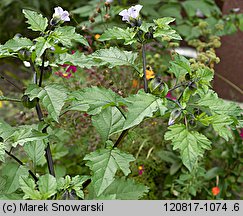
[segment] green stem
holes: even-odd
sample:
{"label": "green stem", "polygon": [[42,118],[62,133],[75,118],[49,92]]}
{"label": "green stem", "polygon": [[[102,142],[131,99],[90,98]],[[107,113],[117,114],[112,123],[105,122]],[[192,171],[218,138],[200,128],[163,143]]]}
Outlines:
{"label": "green stem", "polygon": [[5,101],[16,102],[20,102],[22,101],[18,99],[6,98],[7,97],[1,98],[1,97],[0,95],[0,101]]}
{"label": "green stem", "polygon": [[182,86],[184,86],[188,84],[188,82],[183,82],[181,83],[176,85],[167,91],[170,92]]}
{"label": "green stem", "polygon": [[142,53],[143,67],[143,72],[144,86],[144,90],[147,94],[148,92],[148,85],[146,77],[146,57],[145,46],[143,42],[142,45]]}
{"label": "green stem", "polygon": [[[24,165],[24,163],[15,156],[9,151],[4,150],[6,151],[4,152],[8,155],[21,165]],[[32,176],[36,183],[38,180],[38,179],[35,175],[31,170],[28,170],[29,174]]]}

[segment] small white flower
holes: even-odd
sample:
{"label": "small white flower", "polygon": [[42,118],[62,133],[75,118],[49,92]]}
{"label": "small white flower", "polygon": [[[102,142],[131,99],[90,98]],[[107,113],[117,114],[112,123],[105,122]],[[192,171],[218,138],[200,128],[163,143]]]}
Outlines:
{"label": "small white flower", "polygon": [[106,0],[107,3],[112,3],[114,1],[112,0]]}
{"label": "small white flower", "polygon": [[57,18],[63,21],[70,21],[69,15],[68,11],[65,10],[65,11],[60,7],[55,7],[54,9],[55,13],[53,14],[53,18]]}
{"label": "small white flower", "polygon": [[122,21],[125,21],[130,22],[130,18],[137,19],[139,15],[139,13],[143,6],[141,5],[135,5],[137,6],[133,6],[128,9],[128,10],[126,9],[122,10],[119,14],[121,17],[122,15]]}

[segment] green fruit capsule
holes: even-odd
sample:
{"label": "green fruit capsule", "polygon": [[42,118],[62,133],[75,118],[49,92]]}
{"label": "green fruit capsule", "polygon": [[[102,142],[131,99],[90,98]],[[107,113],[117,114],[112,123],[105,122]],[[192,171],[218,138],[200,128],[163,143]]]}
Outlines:
{"label": "green fruit capsule", "polygon": [[23,95],[21,99],[23,106],[30,109],[36,106],[37,102],[37,98],[35,98],[32,100],[31,101],[28,95]]}
{"label": "green fruit capsule", "polygon": [[51,76],[52,72],[52,68],[49,66],[48,66],[44,68],[43,73],[43,79],[46,80],[47,79]]}

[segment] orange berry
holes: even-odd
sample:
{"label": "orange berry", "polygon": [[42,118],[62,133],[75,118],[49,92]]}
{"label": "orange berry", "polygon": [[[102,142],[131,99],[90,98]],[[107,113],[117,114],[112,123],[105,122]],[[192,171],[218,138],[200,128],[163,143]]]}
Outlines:
{"label": "orange berry", "polygon": [[216,196],[220,193],[220,189],[217,185],[216,187],[213,187],[212,189],[212,193],[215,197]]}

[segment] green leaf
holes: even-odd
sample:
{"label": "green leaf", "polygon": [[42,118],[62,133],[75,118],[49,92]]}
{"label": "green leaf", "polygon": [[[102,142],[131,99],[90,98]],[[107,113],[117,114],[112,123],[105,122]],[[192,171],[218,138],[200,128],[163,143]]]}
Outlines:
{"label": "green leaf", "polygon": [[231,132],[229,128],[229,127],[233,122],[232,118],[228,116],[221,114],[223,115],[217,115],[209,116],[205,118],[201,119],[199,119],[200,122],[205,125],[208,126],[208,124],[212,124],[213,128],[217,133],[218,131],[219,136],[223,137],[226,141],[229,141],[229,138],[233,139],[233,137]]}
{"label": "green leaf", "polygon": [[199,82],[197,83],[204,85],[202,84],[206,85],[210,85],[210,81],[212,81],[214,76],[213,70],[212,72],[209,68],[199,68],[196,72],[196,77],[199,78]]}
{"label": "green leaf", "polygon": [[37,130],[32,128],[32,126],[24,125],[26,126],[21,126],[17,127],[15,132],[12,134],[11,141],[13,142],[12,145],[14,147],[16,147],[19,143],[19,145],[23,145],[28,142],[33,141],[43,140],[44,139],[48,137],[48,134],[43,133]]}
{"label": "green leaf", "polygon": [[156,25],[154,23],[150,23],[142,22],[141,26],[138,28],[144,32],[149,32],[150,30],[150,28],[152,28]]}
{"label": "green leaf", "polygon": [[219,175],[223,175],[224,173],[224,169],[220,167],[214,167],[212,168],[206,172],[205,178],[207,181],[212,179]]}
{"label": "green leaf", "polygon": [[33,142],[28,142],[24,147],[24,149],[28,156],[33,162],[36,165],[34,166],[39,165],[40,160],[41,160],[45,153],[45,144],[41,141],[35,141]]}
{"label": "green leaf", "polygon": [[23,198],[24,199],[40,200],[42,197],[39,191],[37,190],[36,189],[36,185],[33,179],[29,178],[26,176],[21,176],[19,180],[19,183],[21,188],[25,194]]}
{"label": "green leaf", "polygon": [[98,197],[99,196],[104,192],[104,191],[114,180],[115,173],[116,173],[118,169],[122,170],[122,171],[126,176],[131,172],[129,168],[129,164],[130,162],[135,160],[135,158],[131,155],[120,151],[120,150],[116,148],[114,149],[106,149],[98,150],[89,154],[85,156],[84,160],[88,160],[89,161],[85,164],[92,170],[92,176],[91,178],[94,189]]}
{"label": "green leaf", "polygon": [[75,27],[71,26],[62,26],[64,27],[59,27],[55,29],[52,36],[54,40],[57,40],[62,44],[67,47],[71,47],[73,45],[72,42],[73,41],[75,41],[80,43],[86,46],[90,46],[89,45],[86,39],[81,35],[75,32]]}
{"label": "green leaf", "polygon": [[0,161],[5,162],[5,146],[3,142],[0,142]]}
{"label": "green leaf", "polygon": [[100,65],[108,65],[109,68],[114,68],[112,67],[124,65],[134,67],[134,63],[137,57],[137,54],[129,51],[125,51],[121,50],[116,47],[111,47],[108,49],[102,49],[98,50],[92,54],[92,58],[97,61],[100,62]]}
{"label": "green leaf", "polygon": [[207,107],[214,113],[222,115],[236,116],[240,116],[242,111],[242,109],[235,103],[226,101],[218,97],[217,92],[216,94],[213,90],[209,90],[206,94],[201,94],[201,99],[199,99],[199,101],[195,103],[195,105],[200,106]]}
{"label": "green leaf", "polygon": [[48,40],[47,40],[43,37],[39,37],[35,39],[36,43],[35,45],[36,57],[39,58],[42,56],[45,50],[51,47],[51,45]]}
{"label": "green leaf", "polygon": [[181,40],[182,40],[182,39],[179,34],[177,34],[175,30],[171,29],[164,29],[156,28],[156,29],[153,35],[155,38],[160,37],[169,37],[170,39]]}
{"label": "green leaf", "polygon": [[55,64],[69,64],[80,67],[81,68],[88,68],[88,69],[92,67],[93,66],[98,66],[100,65],[99,62],[95,62],[91,57],[92,56],[88,56],[83,53],[77,52],[73,53],[75,54],[67,54],[69,53],[60,54],[58,60],[57,58]]}
{"label": "green leaf", "polygon": [[4,141],[8,139],[8,138],[12,136],[12,135],[15,131],[13,127],[12,127],[7,123],[4,121],[0,119],[0,137],[2,137]]}
{"label": "green leaf", "polygon": [[195,2],[194,0],[188,0],[184,2],[182,2],[182,5],[189,17],[195,16],[198,9],[200,9],[200,10],[204,15],[208,17],[212,16],[213,13],[217,13],[219,16],[221,13],[220,9],[215,5],[217,4],[211,4],[210,2],[206,1],[199,1]]}
{"label": "green leaf", "polygon": [[114,39],[118,40],[120,39],[125,41],[125,45],[133,44],[133,43],[137,42],[135,37],[136,33],[136,32],[132,31],[134,30],[130,28],[124,29],[117,27],[112,27],[114,28],[110,28],[105,31],[98,40],[101,41],[107,41]]}
{"label": "green leaf", "polygon": [[42,197],[43,200],[44,198],[44,200],[52,196],[56,193],[57,189],[57,185],[56,178],[53,176],[49,174],[47,174],[42,176],[41,176],[38,181],[38,186],[40,187],[38,187]]}
{"label": "green leaf", "polygon": [[165,134],[165,140],[171,140],[173,146],[173,150],[179,149],[180,151],[181,157],[183,164],[187,167],[189,171],[193,171],[192,170],[198,159],[198,158],[203,156],[204,150],[208,150],[212,147],[210,145],[211,143],[205,136],[195,131],[189,131],[186,127],[185,125],[180,124],[176,124],[174,125],[169,127],[169,132],[168,130]]}
{"label": "green leaf", "polygon": [[190,73],[191,72],[190,65],[189,61],[183,56],[182,56],[178,54],[176,54],[173,61],[170,61],[171,67],[170,65],[169,71],[175,75],[177,79],[178,79],[185,76],[186,73]]}
{"label": "green leaf", "polygon": [[164,103],[162,99],[158,98],[151,94],[148,94],[142,91],[139,91],[138,94],[130,96],[131,97],[126,98],[127,104],[127,108],[128,110],[126,118],[124,125],[123,130],[130,128],[137,125],[141,123],[145,117],[152,117],[154,112],[158,110],[160,110],[162,116],[167,109],[164,105]]}
{"label": "green leaf", "polygon": [[[70,98],[77,102],[74,102],[85,108],[88,113],[88,114],[95,115],[101,112],[102,109],[106,106],[114,106],[118,105],[123,102],[123,99],[118,95],[116,93],[109,89],[94,87],[90,87],[92,88],[87,88],[73,92],[70,96]],[[88,105],[88,110],[87,108]]]}
{"label": "green leaf", "polygon": [[6,50],[14,52],[16,52],[20,50],[25,48],[28,49],[33,45],[32,41],[29,39],[24,37],[20,37],[20,38],[15,37],[12,39],[8,40],[5,44],[1,46],[1,50]]}
{"label": "green leaf", "polygon": [[168,37],[172,39],[178,40],[182,40],[182,39],[179,34],[177,34],[175,30],[172,29],[169,25],[169,23],[173,22],[176,19],[169,17],[163,17],[165,18],[161,18],[154,20],[154,22],[157,26],[153,35],[155,38],[158,37]]}
{"label": "green leaf", "polygon": [[27,17],[27,22],[30,26],[28,28],[33,30],[34,31],[39,31],[44,32],[46,29],[48,25],[48,21],[47,18],[45,18],[40,14],[34,11],[29,10],[25,9],[23,9],[23,12],[25,16],[26,19]]}
{"label": "green leaf", "polygon": [[9,163],[5,165],[2,170],[2,175],[6,180],[5,188],[4,189],[4,193],[9,194],[10,194],[16,191],[19,187],[19,178],[23,176],[28,176],[28,171],[24,166],[16,164],[17,163]]}
{"label": "green leaf", "polygon": [[134,182],[134,180],[132,179],[128,179],[122,178],[120,179],[115,179],[110,186],[106,189],[102,195],[109,196],[114,196],[114,199],[123,200],[137,200],[143,197],[144,195],[144,194],[148,193],[149,190],[150,189],[142,184]]}
{"label": "green leaf", "polygon": [[159,14],[163,16],[170,16],[174,18],[180,19],[182,18],[181,13],[181,8],[180,3],[174,2],[176,3],[167,3],[162,5],[159,10]]}
{"label": "green leaf", "polygon": [[161,18],[154,20],[154,22],[157,26],[158,25],[159,28],[170,28],[168,24],[170,24],[170,23],[175,21],[175,18],[168,17],[165,17]]}
{"label": "green leaf", "polygon": [[57,122],[58,122],[58,118],[60,114],[62,108],[67,98],[67,91],[65,87],[63,85],[59,84],[52,84],[48,85],[43,88],[41,88],[36,85],[33,84],[28,86],[27,91],[26,89],[25,94],[29,95],[31,100],[36,97],[38,97],[41,101],[51,117]]}
{"label": "green leaf", "polygon": [[91,178],[88,176],[81,176],[77,175],[77,176],[71,178],[68,174],[65,178],[59,178],[57,182],[57,189],[65,193],[67,190],[70,193],[72,193],[73,189],[75,191],[76,195],[82,199],[84,199],[84,194],[82,190],[83,188],[83,183],[89,179]]}
{"label": "green leaf", "polygon": [[100,113],[92,117],[92,123],[101,136],[103,142],[104,142],[109,139],[109,137],[113,134],[118,132],[121,131],[125,120],[124,116],[122,114],[117,107],[108,107],[104,109],[100,112]]}

